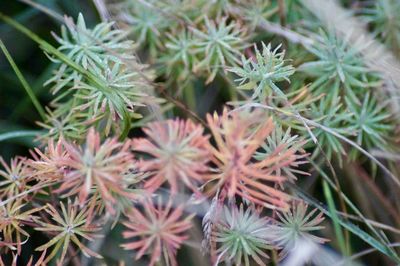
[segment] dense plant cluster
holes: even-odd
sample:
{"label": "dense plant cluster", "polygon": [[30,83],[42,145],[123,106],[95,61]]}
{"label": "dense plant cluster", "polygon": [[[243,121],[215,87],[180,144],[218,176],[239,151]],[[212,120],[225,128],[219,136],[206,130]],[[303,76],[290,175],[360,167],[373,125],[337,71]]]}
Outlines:
{"label": "dense plant cluster", "polygon": [[[346,173],[354,180],[353,168],[363,175],[385,206],[389,204],[372,180],[373,175],[378,179],[394,178],[383,185],[398,191],[397,166],[389,162],[383,163],[373,158],[372,151],[377,150],[396,155],[398,142],[394,137],[397,121],[383,88],[389,84],[382,74],[370,69],[363,56],[364,51],[349,42],[350,37],[340,35],[332,25],[323,25],[301,1],[293,0],[280,1],[168,0],[155,1],[123,0],[102,4],[109,12],[109,19],[90,28],[81,13],[74,19],[65,15],[60,34],[54,34],[54,46],[1,12],[0,18],[38,43],[54,66],[54,71],[44,84],[51,95],[44,117],[36,123],[42,130],[28,156],[16,156],[8,161],[0,156],[0,265],[77,265],[86,258],[94,263],[126,263],[126,258],[109,256],[101,244],[111,240],[123,254],[150,265],[181,265],[179,253],[194,245],[197,253],[209,254],[202,258],[206,265],[267,265],[287,260],[306,246],[323,250],[329,245],[347,259],[352,250],[350,233],[386,256],[384,260],[399,263],[400,259],[390,242],[399,236],[386,236],[382,228],[398,234],[398,206],[393,207],[394,217],[385,217],[385,224],[364,217],[345,187]],[[400,5],[394,0],[376,0],[373,5],[361,3],[352,5],[361,21],[398,57],[400,49]],[[305,33],[315,38],[306,41],[296,41]],[[32,242],[38,235],[44,239]],[[312,261],[315,254],[304,260]],[[45,113],[39,105],[39,114]]]}

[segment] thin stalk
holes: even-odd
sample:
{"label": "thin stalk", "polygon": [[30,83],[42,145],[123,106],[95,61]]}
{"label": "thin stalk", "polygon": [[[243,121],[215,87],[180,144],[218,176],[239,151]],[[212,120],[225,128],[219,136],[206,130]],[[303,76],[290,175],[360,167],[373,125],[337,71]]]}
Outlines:
{"label": "thin stalk", "polygon": [[285,5],[285,1],[283,0],[278,0],[278,7],[280,22],[280,23],[284,28],[286,25],[286,18]]}
{"label": "thin stalk", "polygon": [[[35,92],[38,98],[39,97],[44,93],[47,88],[42,84],[50,77],[50,76],[55,69],[56,64],[50,64],[34,82],[32,85],[32,88]],[[12,121],[15,121],[25,113],[27,108],[26,106],[30,101],[29,97],[26,97],[20,101],[16,106],[13,111],[9,119]]]}
{"label": "thin stalk", "polygon": [[331,219],[333,223],[335,234],[337,238],[338,244],[342,254],[348,256],[348,250],[346,247],[346,245],[342,229],[339,222],[335,205],[333,197],[330,189],[329,186],[325,180],[323,180],[323,191],[328,205],[328,209],[331,215]]}
{"label": "thin stalk", "polygon": [[187,87],[183,89],[184,95],[185,100],[188,106],[191,110],[196,110],[196,100],[195,89],[193,85],[191,86],[187,86]]}
{"label": "thin stalk", "polygon": [[369,221],[361,212],[351,201],[344,193],[339,190],[335,184],[321,168],[316,164],[312,161],[309,161],[327,183],[330,187],[340,194],[347,204],[351,209],[353,211],[360,217],[365,224],[374,234],[382,243],[385,243],[385,239],[382,236],[372,225]]}
{"label": "thin stalk", "polygon": [[[348,230],[373,247],[377,250],[386,255],[396,263],[400,263],[400,259],[396,252],[388,245],[387,241],[382,242],[376,239],[370,235],[354,224],[344,220],[338,216],[338,221],[342,227]],[[295,190],[297,195],[308,203],[317,208],[327,216],[332,219],[331,211],[329,211],[316,200],[303,191],[299,188],[294,185],[288,184]],[[383,237],[379,237],[380,240]],[[375,229],[372,230],[376,231]],[[366,224],[369,225],[369,223]]]}
{"label": "thin stalk", "polygon": [[32,89],[29,84],[24,77],[18,67],[1,39],[0,40],[0,47],[9,62],[15,73],[25,90],[39,114],[41,118],[44,121],[46,119],[45,112],[43,108],[36,97]]}

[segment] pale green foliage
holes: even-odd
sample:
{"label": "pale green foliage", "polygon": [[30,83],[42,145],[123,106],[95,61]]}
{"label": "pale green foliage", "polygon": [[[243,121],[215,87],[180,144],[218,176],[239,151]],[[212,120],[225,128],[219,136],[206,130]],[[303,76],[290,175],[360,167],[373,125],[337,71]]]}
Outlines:
{"label": "pale green foliage", "polygon": [[230,8],[232,5],[232,1],[230,0],[203,0],[198,2],[203,2],[203,7],[202,11],[210,16],[215,17],[219,17],[228,15]]}
{"label": "pale green foliage", "polygon": [[62,202],[60,203],[61,211],[57,211],[54,206],[47,204],[45,211],[51,218],[51,222],[44,222],[38,219],[35,220],[39,226],[35,228],[35,230],[52,233],[56,234],[51,240],[35,249],[41,251],[48,249],[53,246],[52,252],[47,257],[45,261],[47,264],[61,250],[61,255],[58,264],[62,265],[66,255],[69,245],[73,244],[76,245],[85,256],[89,257],[93,256],[99,258],[103,257],[83,245],[79,237],[91,241],[96,237],[100,236],[95,233],[100,231],[101,227],[94,225],[90,225],[88,221],[88,212],[87,208],[80,209],[79,211],[76,205],[73,206],[69,201],[66,208]]}
{"label": "pale green foliage", "polygon": [[145,106],[141,103],[147,95],[139,90],[134,90],[134,88],[142,87],[146,87],[146,83],[142,79],[139,73],[131,71],[124,66],[119,64],[115,64],[110,68],[106,69],[103,71],[95,71],[96,76],[100,79],[105,88],[101,90],[94,84],[80,82],[76,87],[79,91],[75,96],[76,98],[85,99],[85,104],[79,106],[80,110],[90,109],[89,113],[95,115],[95,116],[105,112],[110,113],[112,119],[115,120],[117,115],[121,119],[123,119],[123,114],[119,106],[124,105],[129,111],[133,112],[136,106]]}
{"label": "pale green foliage", "polygon": [[293,155],[296,156],[296,160],[291,164],[278,169],[276,175],[282,175],[288,178],[291,182],[295,182],[297,178],[295,174],[307,175],[307,173],[298,169],[300,164],[307,163],[304,159],[307,155],[302,148],[304,141],[297,135],[291,135],[291,130],[289,127],[285,132],[282,128],[282,126],[276,126],[273,132],[267,138],[265,142],[261,145],[261,149],[255,153],[254,158],[259,161],[263,160],[275,152],[284,153],[290,149],[293,149],[299,151],[299,154]]}
{"label": "pale green foliage", "polygon": [[267,20],[277,13],[278,9],[278,7],[277,6],[273,7],[271,1],[267,0],[249,0],[247,1],[242,1],[242,3],[240,7],[242,11],[244,19],[249,25],[250,29],[255,30],[263,21]]}
{"label": "pale green foliage", "polygon": [[[38,138],[44,141],[50,138],[58,139],[61,137],[68,139],[73,139],[77,140],[84,139],[85,127],[75,113],[69,112],[66,110],[56,110],[56,113],[48,109],[47,111],[46,120],[43,122],[38,122],[38,125],[47,130],[47,132]],[[63,105],[58,108],[68,109],[69,105]],[[66,115],[63,114],[66,113]]]}
{"label": "pale green foliage", "polygon": [[253,90],[252,99],[263,102],[267,97],[274,93],[279,96],[284,96],[284,94],[276,84],[278,82],[285,80],[290,82],[289,78],[296,70],[290,65],[285,65],[286,60],[284,60],[285,52],[283,51],[279,52],[281,45],[277,46],[273,51],[271,48],[271,44],[266,45],[262,42],[262,52],[255,47],[255,59],[251,58],[246,59],[242,54],[242,60],[241,67],[235,67],[230,69],[229,71],[234,73],[240,77],[235,80],[239,82],[238,89],[247,90]]}
{"label": "pale green foliage", "polygon": [[[137,43],[141,45],[142,47],[147,46],[152,56],[155,57],[159,48],[161,47],[161,42],[163,35],[163,33],[174,21],[164,15],[155,4],[158,2],[154,1],[142,1],[147,4],[147,5],[135,0],[129,0],[117,6],[117,10],[120,12],[119,16],[122,21],[128,24],[133,35]],[[164,12],[168,12],[166,9]]]}
{"label": "pale green foliage", "polygon": [[[344,136],[348,136],[354,131],[349,126],[349,122],[352,114],[344,110],[339,102],[341,98],[336,98],[336,101],[333,102],[326,98],[320,100],[318,104],[312,104],[310,116],[313,120],[326,127]],[[334,154],[338,159],[340,164],[342,164],[342,155],[346,154],[343,144],[341,141],[330,133],[318,127],[312,130],[313,133],[318,141],[319,147],[315,147],[316,146],[309,141],[310,145],[315,146],[312,157],[314,159],[321,154],[321,148],[329,161]]]}
{"label": "pale green foliage", "polygon": [[212,241],[215,241],[217,245],[217,253],[218,257],[216,265],[224,261],[229,261],[235,265],[250,265],[250,259],[254,260],[259,265],[266,265],[265,261],[268,257],[265,251],[272,249],[271,240],[271,236],[269,228],[268,220],[264,218],[260,218],[253,208],[248,207],[245,211],[242,204],[238,210],[236,206],[224,207],[223,216],[215,225],[215,229],[212,233]]}
{"label": "pale green foliage", "polygon": [[82,14],[80,14],[76,26],[69,17],[65,20],[68,27],[62,26],[62,37],[55,37],[61,45],[58,49],[66,54],[64,55],[84,69],[87,73],[63,63],[55,74],[47,83],[54,83],[53,93],[59,93],[52,103],[55,110],[51,111],[47,121],[41,125],[51,130],[49,136],[62,136],[74,139],[80,139],[90,126],[95,125],[101,128],[107,136],[113,128],[117,133],[122,131],[122,122],[126,132],[131,117],[137,118],[141,116],[135,113],[137,107],[144,106],[151,101],[148,95],[152,89],[148,82],[151,78],[145,66],[138,63],[133,55],[133,42],[125,39],[127,35],[126,31],[112,29],[113,23],[100,23],[92,29],[87,28]]}
{"label": "pale green foliage", "polygon": [[384,108],[387,106],[377,103],[376,99],[370,97],[370,93],[367,93],[361,106],[353,103],[347,99],[346,100],[348,106],[353,115],[350,117],[349,122],[356,133],[356,140],[358,144],[368,149],[373,148],[377,148],[381,149],[387,146],[387,138],[394,129],[389,120],[391,114]]}
{"label": "pale green foliage", "polygon": [[357,96],[365,92],[366,88],[376,85],[377,84],[371,81],[371,72],[364,64],[361,58],[359,50],[348,45],[346,40],[341,39],[331,32],[328,34],[321,30],[320,35],[321,40],[310,46],[307,49],[318,58],[314,61],[304,63],[298,68],[316,79],[310,87],[316,94],[326,94],[329,99],[333,101],[337,99],[340,95],[344,94],[357,104],[359,101]]}
{"label": "pale green foliage", "polygon": [[[112,29],[114,23],[99,23],[92,29],[87,28],[83,15],[80,13],[78,17],[76,26],[70,17],[65,19],[66,26],[61,26],[61,37],[53,34],[57,41],[60,45],[58,49],[67,55],[73,61],[85,69],[92,69],[97,70],[107,68],[109,63],[118,63],[122,64],[124,60],[133,60],[134,58],[132,53],[133,49],[133,42],[125,39],[127,35],[126,31]],[[54,90],[54,94],[67,85],[72,81],[78,81],[82,79],[82,74],[73,69],[62,62],[57,72],[47,83],[55,83]],[[56,59],[55,62],[60,63]]]}
{"label": "pale green foliage", "polygon": [[400,56],[400,15],[400,2],[397,0],[375,0],[370,8],[365,8],[363,11],[366,21],[370,23],[373,28],[373,33],[382,38],[385,43],[392,49]]}
{"label": "pale green foliage", "polygon": [[171,76],[175,77],[179,81],[184,80],[189,78],[192,70],[197,61],[197,59],[194,53],[195,46],[195,42],[192,36],[191,32],[187,32],[185,29],[177,34],[167,34],[168,38],[166,44],[167,51],[163,58],[160,59],[161,63],[165,63],[165,71],[167,76]]}
{"label": "pale green foliage", "polygon": [[311,233],[314,231],[318,231],[324,228],[324,227],[320,225],[324,219],[321,212],[317,214],[318,209],[314,209],[308,212],[308,206],[302,201],[294,201],[291,209],[287,212],[276,212],[278,219],[277,223],[271,226],[271,230],[274,234],[274,243],[280,247],[284,257],[289,252],[299,247],[299,244],[303,241],[311,241],[315,243],[323,243],[327,241],[326,239],[316,236]]}
{"label": "pale green foliage", "polygon": [[206,83],[212,82],[217,74],[219,70],[223,69],[229,66],[233,66],[239,64],[240,60],[238,59],[246,46],[246,43],[244,37],[245,32],[238,22],[232,21],[227,24],[227,17],[214,21],[210,21],[206,16],[204,19],[204,29],[192,28],[195,39],[196,46],[195,53],[198,55],[200,62],[194,66],[194,72],[201,72],[205,71],[208,75]]}

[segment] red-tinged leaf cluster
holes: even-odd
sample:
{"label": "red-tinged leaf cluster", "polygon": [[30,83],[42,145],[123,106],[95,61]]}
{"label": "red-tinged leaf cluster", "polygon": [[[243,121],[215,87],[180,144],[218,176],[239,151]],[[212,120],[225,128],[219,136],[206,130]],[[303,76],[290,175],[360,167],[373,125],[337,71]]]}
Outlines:
{"label": "red-tinged leaf cluster", "polygon": [[210,158],[208,137],[202,134],[204,130],[201,125],[197,125],[189,120],[181,120],[177,119],[150,123],[143,129],[148,138],[143,138],[133,139],[132,144],[133,150],[148,154],[151,158],[142,160],[138,163],[140,171],[150,171],[151,175],[144,185],[144,188],[150,192],[156,191],[160,186],[166,182],[170,185],[171,193],[175,195],[178,191],[182,191],[182,185],[185,185],[194,192],[198,192],[198,184],[204,183],[204,175],[208,169],[207,164]]}
{"label": "red-tinged leaf cluster", "polygon": [[[129,198],[134,198],[137,196],[129,192],[127,188],[129,182],[124,178],[131,169],[135,167],[134,157],[130,150],[130,142],[120,143],[115,138],[106,140],[102,143],[99,135],[92,127],[89,131],[84,144],[80,145],[63,140],[56,142],[50,141],[46,150],[44,153],[36,149],[37,159],[30,163],[37,176],[42,180],[47,178],[47,181],[55,181],[62,184],[55,192],[62,193],[66,196],[78,196],[80,205],[85,204],[89,197],[100,197],[100,204],[104,205],[111,214],[115,213],[113,205],[117,203],[116,197],[121,196]],[[99,201],[90,201],[97,204]]]}
{"label": "red-tinged leaf cluster", "polygon": [[68,167],[68,172],[64,177],[64,181],[58,191],[69,191],[68,195],[78,194],[80,204],[83,204],[93,189],[100,194],[105,201],[109,201],[114,204],[115,201],[111,194],[111,190],[119,194],[124,194],[124,189],[121,183],[124,173],[128,171],[132,166],[133,157],[129,150],[129,143],[122,144],[115,139],[108,139],[102,143],[100,141],[100,135],[92,128],[88,133],[84,147],[64,142],[64,146],[68,154],[68,157],[61,159],[58,164]]}
{"label": "red-tinged leaf cluster", "polygon": [[292,164],[296,158],[294,149],[284,149],[284,146],[277,147],[275,151],[259,161],[254,161],[254,155],[274,129],[272,118],[268,118],[265,113],[251,112],[229,112],[226,108],[221,115],[207,115],[207,121],[213,136],[216,146],[212,151],[213,156],[212,161],[216,168],[209,177],[211,181],[216,182],[212,191],[218,190],[222,198],[234,199],[235,196],[239,196],[252,202],[270,208],[287,209],[290,196],[276,187],[287,180],[286,176],[277,175],[277,170],[285,166]]}
{"label": "red-tinged leaf cluster", "polygon": [[0,231],[4,239],[3,246],[8,247],[17,247],[17,253],[20,254],[21,252],[21,247],[26,241],[30,236],[28,232],[24,229],[24,224],[32,222],[34,218],[33,214],[39,211],[41,208],[32,208],[25,210],[24,208],[25,204],[22,202],[22,198],[17,200],[11,200],[3,205],[0,201]]}
{"label": "red-tinged leaf cluster", "polygon": [[4,178],[0,182],[0,199],[12,197],[17,195],[22,192],[26,189],[29,189],[28,182],[32,180],[32,175],[30,170],[27,164],[27,159],[22,157],[18,157],[11,159],[10,166],[5,162],[1,156],[0,158],[0,164],[3,166],[4,170],[0,170],[0,177]]}
{"label": "red-tinged leaf cluster", "polygon": [[128,229],[122,233],[124,238],[135,238],[130,242],[121,246],[128,250],[137,250],[136,259],[140,259],[145,253],[151,253],[150,266],[154,265],[162,259],[169,265],[177,266],[176,256],[177,250],[188,237],[185,233],[192,226],[191,221],[193,214],[183,218],[183,204],[173,210],[170,201],[164,207],[159,200],[156,207],[149,199],[143,202],[143,211],[133,208],[128,216],[128,221],[123,223]]}
{"label": "red-tinged leaf cluster", "polygon": [[66,167],[60,164],[59,162],[68,158],[68,154],[64,147],[62,137],[57,141],[52,140],[54,139],[49,139],[46,147],[43,152],[37,148],[34,149],[35,153],[31,152],[34,159],[29,161],[29,165],[33,170],[31,174],[42,182],[62,181],[66,171]]}
{"label": "red-tinged leaf cluster", "polygon": [[[300,156],[295,153],[301,148],[301,144],[291,146],[287,143],[278,144],[274,146],[272,151],[261,158],[254,159],[257,152],[263,146],[274,131],[274,122],[265,113],[253,111],[230,112],[226,108],[221,115],[207,115],[207,124],[212,134],[211,139],[203,134],[203,128],[190,121],[172,120],[150,123],[144,130],[148,138],[141,138],[133,139],[132,144],[134,151],[144,153],[150,157],[141,160],[138,164],[141,171],[148,171],[150,175],[143,187],[152,193],[165,183],[170,186],[172,194],[183,191],[182,186],[184,184],[198,194],[198,184],[207,184],[211,189],[204,194],[213,195],[218,191],[221,199],[232,199],[236,196],[240,196],[256,204],[274,209],[288,209],[288,202],[290,198],[282,189],[282,184],[289,179],[282,170],[286,167],[296,168],[300,164],[298,160],[304,158],[304,153]],[[215,143],[214,147],[211,143]]]}
{"label": "red-tinged leaf cluster", "polygon": [[[149,123],[143,130],[147,136],[121,142],[114,138],[101,139],[100,134],[91,128],[82,144],[61,138],[57,140],[50,139],[43,150],[36,148],[30,160],[19,158],[12,160],[10,166],[1,160],[4,170],[0,170],[0,194],[2,198],[11,197],[0,209],[0,231],[4,237],[0,241],[1,250],[17,250],[17,256],[21,251],[21,247],[29,237],[29,232],[22,227],[27,225],[52,237],[47,243],[37,247],[37,251],[48,251],[42,260],[45,264],[56,258],[59,264],[68,260],[67,253],[75,248],[87,256],[101,258],[98,254],[86,247],[84,241],[94,241],[101,226],[114,219],[113,227],[120,220],[121,214],[127,218],[123,224],[127,227],[122,236],[129,240],[122,248],[136,251],[136,259],[149,255],[151,266],[160,261],[177,266],[177,251],[188,237],[187,232],[191,227],[194,214],[184,215],[184,209],[187,205],[172,207],[173,197],[184,195],[188,189],[196,195],[196,199],[206,200],[210,196],[218,206],[227,201],[233,204],[238,197],[252,205],[252,209],[241,213],[243,221],[237,229],[223,227],[224,232],[218,232],[220,222],[213,211],[205,215],[207,229],[206,238],[209,244],[222,247],[225,253],[230,252],[230,256],[218,254],[225,260],[229,260],[234,252],[236,240],[225,243],[225,237],[247,228],[246,221],[250,218],[257,222],[255,211],[265,207],[285,212],[289,209],[291,197],[285,192],[283,184],[289,180],[294,181],[293,173],[302,173],[296,169],[307,154],[297,154],[304,142],[292,143],[288,136],[278,137],[273,135],[276,129],[272,119],[266,113],[248,110],[244,111],[223,109],[222,114],[207,115],[207,127],[211,134],[207,135],[204,127],[189,120],[169,120]],[[241,256],[235,256],[237,263],[248,262],[248,255],[261,265],[259,256],[267,258],[266,253],[248,250]],[[169,190],[170,198],[163,202],[154,203],[150,198],[161,191],[161,186]],[[256,234],[252,240],[257,242],[257,247],[267,250],[271,248],[269,240],[259,245]],[[38,208],[29,201],[39,192],[45,197],[37,202]],[[267,230],[262,223],[257,224],[257,230]],[[67,200],[58,205],[58,197]],[[232,226],[238,224],[230,220]],[[215,255],[222,250],[214,250]],[[31,209],[23,210],[29,205]]]}

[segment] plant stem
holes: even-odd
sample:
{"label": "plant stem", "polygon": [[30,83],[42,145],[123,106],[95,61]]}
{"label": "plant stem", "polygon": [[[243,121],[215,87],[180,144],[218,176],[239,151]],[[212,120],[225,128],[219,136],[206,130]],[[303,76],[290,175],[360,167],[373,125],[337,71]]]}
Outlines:
{"label": "plant stem", "polygon": [[43,122],[46,118],[45,112],[43,108],[36,97],[32,89],[29,84],[24,77],[18,67],[1,39],[0,40],[0,47],[10,64],[18,78],[32,102],[39,114]]}
{"label": "plant stem", "polygon": [[323,182],[323,191],[328,205],[328,209],[331,214],[331,218],[334,226],[335,235],[336,235],[339,247],[343,255],[349,256],[348,251],[346,247],[345,239],[344,238],[342,229],[338,220],[340,220],[338,218],[336,209],[332,194],[328,184],[324,179]]}
{"label": "plant stem", "polygon": [[286,25],[286,18],[285,5],[284,0],[278,0],[278,6],[280,22],[281,26],[285,27]]}

